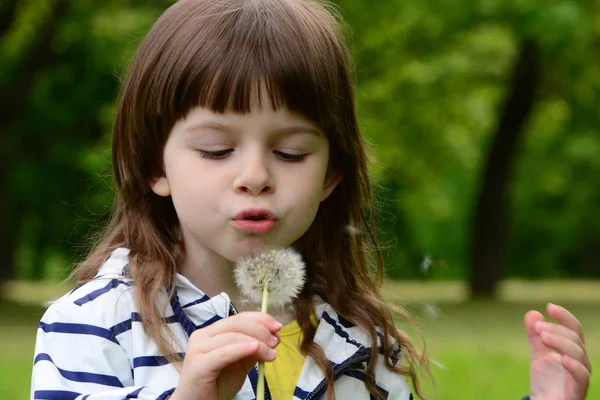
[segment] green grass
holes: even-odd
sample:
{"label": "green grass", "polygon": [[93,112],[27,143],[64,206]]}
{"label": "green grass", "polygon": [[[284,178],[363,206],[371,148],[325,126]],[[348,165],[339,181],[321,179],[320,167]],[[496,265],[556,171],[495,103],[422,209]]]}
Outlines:
{"label": "green grass", "polygon": [[[529,347],[523,325],[523,314],[530,309],[543,310],[544,303],[525,303],[483,302],[481,303],[453,304],[443,303],[435,304],[439,313],[437,317],[429,316],[431,312],[424,312],[424,307],[411,307],[420,318],[419,323],[426,339],[427,351],[430,358],[442,366],[432,365],[438,388],[438,396],[439,400],[464,399],[514,399],[519,400],[521,395],[528,394]],[[592,360],[600,360],[600,316],[597,304],[562,303],[578,316],[584,327],[589,354]],[[592,383],[588,399],[600,399],[600,380],[596,374],[592,378]]]}
{"label": "green grass", "polygon": [[[501,286],[500,301],[464,302],[466,292],[463,284],[455,282],[435,282],[427,284],[390,282],[384,285],[389,299],[407,306],[414,316],[425,337],[428,357],[438,363],[431,366],[437,384],[437,396],[427,396],[441,400],[461,399],[520,400],[521,396],[528,394],[529,354],[528,342],[524,329],[523,317],[528,310],[535,309],[546,315],[545,304],[551,302],[563,305],[576,315],[582,324],[589,356],[593,363],[600,359],[600,282],[554,282],[532,283],[512,281]],[[588,399],[600,400],[600,376],[596,372],[592,377]],[[421,345],[418,335],[404,321],[397,321],[406,330],[417,345]],[[434,393],[429,387],[426,393]]]}
{"label": "green grass", "polygon": [[[600,282],[558,282],[530,283],[513,281],[503,285],[500,291],[500,301],[464,303],[465,294],[464,285],[455,282],[409,283],[388,282],[385,287],[389,299],[407,305],[415,317],[426,338],[427,352],[431,360],[437,386],[437,397],[433,396],[433,389],[428,385],[426,393],[439,400],[518,400],[528,392],[529,351],[523,325],[523,314],[530,309],[544,310],[545,302],[555,302],[565,306],[578,316],[584,328],[588,349],[592,362],[600,360]],[[27,400],[29,396],[31,365],[37,323],[43,312],[40,303],[57,296],[66,290],[64,286],[18,283],[7,286],[9,301],[0,302],[0,313],[3,317],[0,334],[0,399]],[[600,400],[600,374],[594,373],[588,400]],[[422,347],[418,335],[403,321],[397,321],[414,339],[418,348]]]}
{"label": "green grass", "polygon": [[43,314],[43,308],[32,305],[27,305],[11,302],[0,302],[0,314],[3,320],[0,329],[0,372],[0,399],[29,400],[30,377],[37,323]]}

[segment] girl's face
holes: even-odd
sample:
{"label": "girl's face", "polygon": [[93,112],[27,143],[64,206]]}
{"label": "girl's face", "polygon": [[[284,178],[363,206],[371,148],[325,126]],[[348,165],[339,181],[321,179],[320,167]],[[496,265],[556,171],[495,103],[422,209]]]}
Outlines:
{"label": "girl's face", "polygon": [[305,233],[315,218],[320,202],[327,198],[342,178],[338,174],[328,173],[329,145],[326,135],[306,119],[285,109],[274,111],[269,107],[253,108],[248,114],[227,113],[218,114],[204,108],[195,108],[186,117],[175,124],[166,143],[163,155],[165,176],[157,177],[151,184],[153,192],[161,196],[171,196],[179,219],[188,255],[205,261],[222,259],[232,261],[265,248],[280,248],[290,246]]}

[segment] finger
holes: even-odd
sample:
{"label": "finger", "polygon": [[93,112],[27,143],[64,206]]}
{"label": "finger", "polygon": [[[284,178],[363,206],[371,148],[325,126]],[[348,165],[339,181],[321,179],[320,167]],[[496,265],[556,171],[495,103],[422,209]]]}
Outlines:
{"label": "finger", "polygon": [[587,368],[581,363],[574,359],[569,357],[570,356],[563,355],[562,360],[562,364],[565,369],[570,373],[577,384],[577,398],[585,398],[590,383],[590,379],[591,371]]}
{"label": "finger", "polygon": [[541,337],[542,343],[548,347],[558,352],[562,355],[565,355],[582,363],[587,367],[588,363],[587,357],[583,348],[577,345],[570,340],[562,336],[546,332],[542,332]]}
{"label": "finger", "polygon": [[525,314],[525,326],[529,342],[530,347],[530,351],[532,360],[538,359],[538,358],[543,356],[549,352],[551,352],[551,350],[543,344],[540,337],[535,330],[535,326],[536,322],[544,322],[544,318],[542,314],[536,311],[530,311]]}
{"label": "finger", "polygon": [[[266,327],[270,332],[275,333],[279,331],[283,325],[270,315],[266,313],[260,312],[243,312],[221,320],[225,323],[241,323],[245,324],[251,321],[258,323]],[[210,325],[214,326],[215,324]]]}
{"label": "finger", "polygon": [[218,376],[222,370],[229,365],[251,356],[257,360],[267,361],[271,361],[276,357],[276,352],[257,341],[237,343],[218,348],[206,354],[199,361],[208,376]]}
{"label": "finger", "polygon": [[190,341],[202,341],[207,340],[227,332],[239,332],[256,338],[266,343],[274,333],[272,329],[278,326],[274,322],[278,324],[274,319],[267,314],[261,313],[247,313],[246,315],[240,314],[217,321],[209,326],[195,331],[190,338]]}
{"label": "finger", "polygon": [[[229,332],[213,337],[208,340],[197,341],[193,345],[189,347],[188,351],[203,353],[207,353],[219,348],[224,347],[230,344],[247,342],[248,343],[259,340],[260,341],[260,339],[237,332]],[[273,348],[279,343],[279,339],[272,334],[266,342],[262,341],[261,342],[268,347]]]}
{"label": "finger", "polygon": [[257,360],[253,357],[247,357],[239,361],[242,366],[242,368],[247,376],[248,372],[249,373],[252,368],[256,366],[257,362]]}
{"label": "finger", "polygon": [[581,325],[579,321],[573,314],[563,307],[561,306],[549,303],[547,307],[548,314],[560,324],[570,329],[576,333],[580,338],[583,344],[585,342],[583,332]]}
{"label": "finger", "polygon": [[579,347],[584,348],[584,344],[578,334],[568,328],[564,326],[549,322],[536,322],[535,330],[538,334],[542,334],[542,332],[545,332],[565,337],[574,343]]}

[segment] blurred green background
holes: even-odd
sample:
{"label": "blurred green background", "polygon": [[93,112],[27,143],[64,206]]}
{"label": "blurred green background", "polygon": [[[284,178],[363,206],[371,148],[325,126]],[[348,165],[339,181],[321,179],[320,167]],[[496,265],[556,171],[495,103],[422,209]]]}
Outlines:
{"label": "blurred green background", "polygon": [[[516,399],[527,393],[528,348],[522,325],[522,313],[551,301],[567,304],[582,320],[593,362],[600,357],[600,18],[599,0],[336,0],[345,21],[356,67],[358,111],[362,128],[373,147],[372,173],[377,183],[381,241],[385,244],[390,299],[407,304],[419,319],[433,360],[439,399]],[[119,81],[125,66],[148,28],[171,0],[0,0],[0,283],[0,315],[4,316],[0,330],[0,398],[27,399],[36,324],[46,302],[69,288],[61,283],[73,264],[89,247],[89,237],[105,223],[114,192],[110,170],[110,133]],[[589,399],[600,399],[600,380],[594,375]]]}

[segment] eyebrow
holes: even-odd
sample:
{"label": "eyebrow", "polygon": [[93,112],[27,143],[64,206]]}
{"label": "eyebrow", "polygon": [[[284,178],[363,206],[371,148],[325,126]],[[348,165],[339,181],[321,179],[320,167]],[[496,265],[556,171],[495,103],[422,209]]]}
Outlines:
{"label": "eyebrow", "polygon": [[[202,122],[190,125],[184,131],[193,133],[193,132],[204,129],[208,129],[220,131],[228,133],[233,133],[237,130],[230,125],[218,122],[212,121],[208,121],[206,122]],[[298,133],[308,133],[312,134],[316,136],[323,136],[323,133],[319,130],[313,127],[306,125],[291,125],[286,127],[274,130],[277,135],[286,135]]]}

